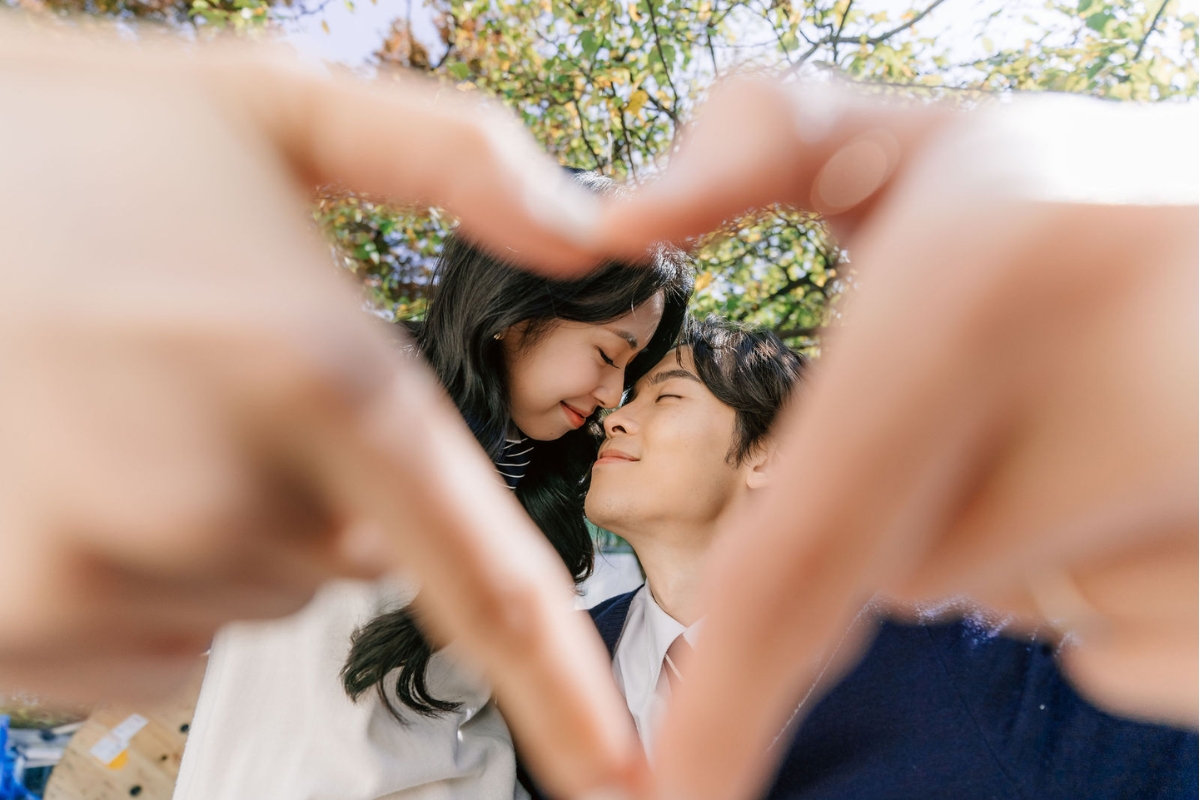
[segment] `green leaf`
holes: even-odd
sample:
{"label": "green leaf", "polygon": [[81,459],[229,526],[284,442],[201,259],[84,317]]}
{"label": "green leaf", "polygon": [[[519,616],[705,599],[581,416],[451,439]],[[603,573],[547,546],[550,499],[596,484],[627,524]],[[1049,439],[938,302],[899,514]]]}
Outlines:
{"label": "green leaf", "polygon": [[1077,10],[1079,14],[1085,13],[1093,4],[1095,0],[1080,0]]}
{"label": "green leaf", "polygon": [[602,39],[597,38],[594,31],[590,29],[585,29],[581,34],[579,40],[580,45],[584,53],[588,58],[592,58],[599,49]]}
{"label": "green leaf", "polygon": [[465,80],[469,77],[470,71],[467,64],[460,62],[449,64],[448,71],[456,80]]}
{"label": "green leaf", "polygon": [[1102,34],[1107,25],[1114,17],[1110,14],[1102,12],[1089,16],[1086,21],[1086,26]]}

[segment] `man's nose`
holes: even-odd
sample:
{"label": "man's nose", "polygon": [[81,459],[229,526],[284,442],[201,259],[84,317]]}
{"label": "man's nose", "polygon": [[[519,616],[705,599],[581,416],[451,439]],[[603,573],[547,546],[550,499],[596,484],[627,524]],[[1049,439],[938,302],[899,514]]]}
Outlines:
{"label": "man's nose", "polygon": [[633,432],[634,426],[632,417],[628,412],[628,405],[614,410],[604,417],[603,426],[607,437],[611,438],[617,433],[629,434]]}

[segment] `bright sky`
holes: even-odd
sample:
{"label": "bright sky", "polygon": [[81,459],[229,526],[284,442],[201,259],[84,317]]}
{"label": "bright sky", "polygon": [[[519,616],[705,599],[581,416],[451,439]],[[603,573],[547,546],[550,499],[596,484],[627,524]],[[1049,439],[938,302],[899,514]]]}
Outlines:
{"label": "bright sky", "polygon": [[[386,36],[393,20],[407,16],[411,6],[411,18],[418,39],[424,42],[436,41],[437,35],[432,23],[432,14],[421,0],[363,0],[351,3],[346,0],[331,0],[322,13],[302,17],[286,26],[286,39],[307,55],[356,67],[364,65]],[[318,0],[304,0],[311,8]],[[328,33],[322,26],[323,20],[328,26]]]}
{"label": "bright sky", "polygon": [[[288,24],[286,38],[307,55],[356,67],[367,64],[373,52],[383,40],[393,20],[410,14],[418,40],[433,44],[437,39],[430,11],[421,0],[330,0],[323,11]],[[933,36],[950,45],[953,59],[965,61],[977,54],[984,34],[998,47],[1016,46],[1037,32],[1038,28],[1023,21],[1026,15],[1035,20],[1051,20],[1044,7],[1044,0],[948,0],[916,26],[922,36]],[[870,13],[897,8],[897,0],[857,0],[856,6]],[[1177,0],[1178,12],[1194,13],[1200,10],[1200,0]],[[982,23],[998,6],[1002,9],[999,15],[988,23],[985,31]],[[320,0],[303,0],[311,7]],[[435,46],[430,49],[435,55],[440,48]],[[328,32],[322,26],[322,21],[328,25]]]}

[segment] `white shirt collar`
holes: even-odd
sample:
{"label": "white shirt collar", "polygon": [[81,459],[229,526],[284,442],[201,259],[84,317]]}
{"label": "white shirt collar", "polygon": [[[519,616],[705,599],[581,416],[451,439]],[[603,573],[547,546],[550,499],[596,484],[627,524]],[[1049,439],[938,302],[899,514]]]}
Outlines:
{"label": "white shirt collar", "polygon": [[666,651],[681,633],[694,646],[701,621],[687,628],[658,606],[647,583],[640,588],[631,601],[625,624],[614,653],[613,672],[619,687],[623,693],[641,739],[648,752],[654,735],[665,708],[665,701],[656,690]]}

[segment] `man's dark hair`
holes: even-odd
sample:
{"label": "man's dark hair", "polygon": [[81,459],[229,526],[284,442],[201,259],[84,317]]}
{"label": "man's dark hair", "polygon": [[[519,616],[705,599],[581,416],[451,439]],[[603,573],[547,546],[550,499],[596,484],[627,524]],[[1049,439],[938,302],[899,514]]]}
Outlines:
{"label": "man's dark hair", "polygon": [[807,359],[789,348],[781,339],[767,329],[743,325],[710,314],[705,320],[690,320],[681,334],[680,345],[690,347],[697,374],[707,388],[718,400],[734,409],[736,418],[733,442],[727,458],[734,464],[740,464],[762,444],[778,414],[802,381]]}
{"label": "man's dark hair", "polygon": [[[665,245],[652,249],[642,263],[610,262],[578,280],[555,280],[522,269],[456,235],[446,242],[433,278],[436,284],[424,321],[404,323],[484,450],[494,460],[502,454],[510,423],[510,398],[502,345],[495,337],[517,323],[526,323],[525,339],[531,342],[548,332],[557,320],[599,324],[618,319],[660,293],[664,299],[663,316],[653,337],[625,369],[625,388],[629,387],[668,353],[680,334],[694,281],[690,260],[682,251]],[[584,426],[556,440],[535,442],[529,465],[515,492],[518,500],[556,550],[577,583],[592,573],[594,549],[582,509],[601,434],[598,409]],[[403,720],[386,691],[384,678],[398,667],[394,685],[400,704],[425,716],[456,710],[458,704],[433,697],[426,684],[426,670],[433,652],[408,607],[381,614],[354,632],[341,676],[344,688],[353,700],[374,687],[385,706],[398,720]],[[571,170],[584,187],[604,197],[618,192],[616,183],[595,173]]]}

